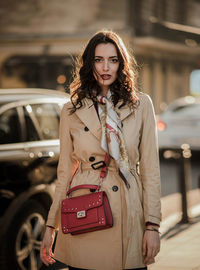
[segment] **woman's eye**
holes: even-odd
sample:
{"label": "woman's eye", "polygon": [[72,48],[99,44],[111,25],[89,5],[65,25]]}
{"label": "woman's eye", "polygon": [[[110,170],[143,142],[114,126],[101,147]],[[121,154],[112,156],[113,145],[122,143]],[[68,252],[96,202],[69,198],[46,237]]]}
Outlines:
{"label": "woman's eye", "polygon": [[115,58],[111,60],[111,62],[116,63],[119,61],[117,60],[119,59]]}
{"label": "woman's eye", "polygon": [[100,62],[102,60],[98,58],[94,60],[96,61],[94,62]]}
{"label": "woman's eye", "polygon": [[[118,59],[116,58],[108,60],[112,63],[117,63],[118,61]],[[97,58],[93,61],[98,62],[102,62],[105,60],[98,58]]]}

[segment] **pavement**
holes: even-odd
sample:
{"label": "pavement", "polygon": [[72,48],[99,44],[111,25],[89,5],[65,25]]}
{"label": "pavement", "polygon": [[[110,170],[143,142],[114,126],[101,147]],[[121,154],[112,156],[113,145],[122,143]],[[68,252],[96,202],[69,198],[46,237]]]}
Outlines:
{"label": "pavement", "polygon": [[190,208],[188,213],[190,218],[189,223],[185,223],[180,222],[182,218],[182,214],[179,212],[169,216],[161,222],[160,232],[161,230],[161,249],[159,254],[157,255],[155,264],[148,267],[148,270],[200,270],[200,203]]}

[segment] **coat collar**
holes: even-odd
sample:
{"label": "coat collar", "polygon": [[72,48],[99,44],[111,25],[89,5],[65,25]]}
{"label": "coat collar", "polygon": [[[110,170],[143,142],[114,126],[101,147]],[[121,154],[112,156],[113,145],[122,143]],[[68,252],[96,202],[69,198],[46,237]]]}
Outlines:
{"label": "coat collar", "polygon": [[[91,99],[85,98],[83,102],[83,106],[79,109],[76,110],[76,114],[85,125],[86,126],[87,126],[90,131],[96,138],[100,140],[101,138],[101,124],[98,117],[93,101]],[[119,116],[121,121],[122,121],[130,115],[130,114],[134,112],[126,105],[121,108],[118,107],[123,103],[120,100],[116,106],[116,110]]]}
{"label": "coat collar", "polygon": [[116,109],[115,109],[117,112],[121,121],[122,121],[126,118],[131,114],[133,113],[133,110],[127,105],[125,105],[121,108],[119,108],[122,103],[122,101],[119,101],[117,105],[116,104]]}

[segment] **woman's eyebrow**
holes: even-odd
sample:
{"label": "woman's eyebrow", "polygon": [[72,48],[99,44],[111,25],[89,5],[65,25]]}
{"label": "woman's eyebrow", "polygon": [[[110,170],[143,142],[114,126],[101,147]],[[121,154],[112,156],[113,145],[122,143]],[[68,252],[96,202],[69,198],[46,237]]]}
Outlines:
{"label": "woman's eyebrow", "polygon": [[[118,58],[118,56],[109,56],[109,58]],[[103,56],[95,56],[96,59],[96,57],[99,58],[103,58]]]}

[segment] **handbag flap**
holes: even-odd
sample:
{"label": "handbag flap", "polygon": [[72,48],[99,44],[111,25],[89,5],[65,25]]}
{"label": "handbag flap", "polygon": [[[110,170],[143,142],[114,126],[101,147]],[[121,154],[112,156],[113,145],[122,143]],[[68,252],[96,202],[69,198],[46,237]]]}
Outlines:
{"label": "handbag flap", "polygon": [[86,210],[94,208],[102,205],[103,203],[103,192],[101,191],[102,192],[97,192],[90,194],[80,196],[64,199],[62,202],[61,209],[62,213],[75,213],[82,210]]}

